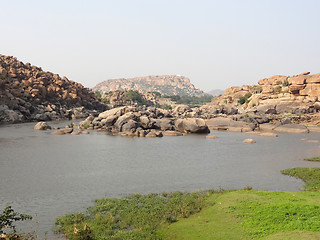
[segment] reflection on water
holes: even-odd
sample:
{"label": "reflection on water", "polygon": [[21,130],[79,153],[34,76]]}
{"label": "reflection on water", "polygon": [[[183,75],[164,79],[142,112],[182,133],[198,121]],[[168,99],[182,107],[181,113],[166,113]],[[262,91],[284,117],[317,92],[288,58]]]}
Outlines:
{"label": "reflection on water", "polygon": [[[93,132],[89,135],[66,135],[62,136],[50,135],[50,131],[37,131],[33,130],[34,123],[0,127],[0,210],[10,204],[16,210],[33,215],[39,224],[38,231],[42,234],[47,231],[50,238],[55,218],[65,213],[79,211],[92,204],[94,199],[104,197],[118,197],[133,193],[142,193],[172,191],[192,191],[200,189],[241,189],[247,186],[262,190],[289,191],[296,191],[303,186],[303,182],[294,178],[281,175],[280,170],[293,167],[319,167],[319,163],[302,161],[306,157],[318,156],[320,151],[319,144],[300,141],[302,137],[319,140],[320,134],[280,134],[278,138],[271,138],[247,135],[239,133],[213,132],[219,139],[206,139],[204,135],[189,135],[184,137],[140,138],[113,137],[101,132]],[[257,144],[243,144],[242,140],[249,137],[256,139]],[[67,123],[56,123],[62,127]]]}

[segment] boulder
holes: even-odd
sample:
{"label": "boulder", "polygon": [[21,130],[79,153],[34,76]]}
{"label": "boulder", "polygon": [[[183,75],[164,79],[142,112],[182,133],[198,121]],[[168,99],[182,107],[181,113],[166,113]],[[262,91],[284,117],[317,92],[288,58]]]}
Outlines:
{"label": "boulder", "polygon": [[307,127],[303,125],[291,123],[292,124],[288,124],[277,126],[279,127],[274,128],[274,131],[278,132],[287,133],[309,133],[309,131]]}
{"label": "boulder", "polygon": [[180,132],[174,131],[164,131],[163,134],[165,136],[182,136],[184,135]]}
{"label": "boulder", "polygon": [[124,106],[125,107],[120,107],[109,110],[103,112],[98,115],[99,118],[104,119],[110,116],[115,115],[119,117],[120,116],[124,114],[125,112],[126,107]]}
{"label": "boulder", "polygon": [[63,135],[66,133],[64,131],[60,130],[56,131],[55,131],[50,134],[54,135]]}
{"label": "boulder", "polygon": [[144,136],[148,138],[153,138],[157,137],[155,133],[156,132],[150,132]]}
{"label": "boulder", "polygon": [[205,137],[208,139],[217,139],[218,137],[214,135],[209,135]]}
{"label": "boulder", "polygon": [[102,126],[108,127],[113,125],[116,121],[118,118],[119,117],[115,115],[111,115],[101,120],[101,122],[100,122]]}
{"label": "boulder", "polygon": [[278,137],[278,134],[269,132],[264,132],[259,134],[260,136],[271,137]]}
{"label": "boulder", "polygon": [[38,122],[34,127],[35,130],[47,130],[52,128],[45,122]]}
{"label": "boulder", "polygon": [[173,110],[173,114],[183,114],[183,113],[191,111],[191,108],[187,105],[179,104],[181,105],[177,105]]}
{"label": "boulder", "polygon": [[175,122],[175,128],[176,130],[181,132],[196,133],[209,133],[210,131],[204,120],[199,118],[191,118],[189,119],[177,119]]}
{"label": "boulder", "polygon": [[241,121],[235,121],[229,118],[218,117],[216,118],[206,120],[206,124],[208,125],[209,129],[218,130],[225,130],[237,132],[244,132],[251,131],[254,129],[254,125],[252,124]]}
{"label": "boulder", "polygon": [[119,130],[121,130],[122,126],[129,121],[129,120],[134,119],[136,118],[135,114],[132,112],[128,112],[118,118],[114,125],[115,128]]}
{"label": "boulder", "polygon": [[131,119],[130,120],[121,126],[120,131],[127,132],[135,132],[138,126],[139,126],[137,122]]}
{"label": "boulder", "polygon": [[255,143],[257,142],[253,139],[245,139],[244,138],[243,143]]}
{"label": "boulder", "polygon": [[260,124],[259,127],[260,131],[268,131],[266,132],[270,131],[269,132],[274,130],[277,126],[273,124],[267,123],[263,123],[265,124]]}

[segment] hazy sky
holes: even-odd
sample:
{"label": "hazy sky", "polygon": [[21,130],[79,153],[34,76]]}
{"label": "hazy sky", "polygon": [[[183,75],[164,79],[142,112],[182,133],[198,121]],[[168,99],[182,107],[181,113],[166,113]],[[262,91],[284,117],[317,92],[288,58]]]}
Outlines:
{"label": "hazy sky", "polygon": [[232,86],[241,86],[247,84],[255,84],[260,79],[277,74],[292,75],[307,71],[314,73],[320,72],[320,0],[314,0],[223,0],[219,1],[211,0],[107,0],[103,1],[57,0],[27,0],[0,0],[1,17],[0,26],[0,38],[1,54],[14,56],[24,62],[29,62],[42,68],[81,83],[87,87],[92,87],[99,82],[113,78],[125,78],[149,75],[176,74],[187,76],[196,87],[203,90],[222,89]]}

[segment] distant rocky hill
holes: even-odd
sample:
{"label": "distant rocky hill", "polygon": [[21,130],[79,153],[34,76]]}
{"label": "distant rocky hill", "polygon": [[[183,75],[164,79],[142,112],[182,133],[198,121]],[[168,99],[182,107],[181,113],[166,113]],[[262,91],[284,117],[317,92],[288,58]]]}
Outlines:
{"label": "distant rocky hill", "polygon": [[59,75],[44,71],[39,67],[33,66],[29,63],[24,63],[11,56],[0,55],[0,122],[21,122],[43,120],[50,120],[68,117],[85,117],[87,114],[87,110],[105,110],[106,106],[99,101],[91,90],[76,82],[70,81],[65,77],[61,78]]}
{"label": "distant rocky hill", "polygon": [[225,92],[223,90],[219,89],[214,89],[212,90],[207,92],[207,94],[209,94],[213,96],[216,96],[221,95]]}
{"label": "distant rocky hill", "polygon": [[199,96],[203,96],[204,92],[198,89],[196,89],[194,85],[190,83],[189,78],[183,76],[175,75],[162,75],[160,76],[149,76],[132,78],[124,79],[126,78],[118,79],[113,79],[107,80],[96,85],[93,89],[93,91],[109,92],[118,90],[122,91],[131,90],[135,90],[147,93],[148,92],[158,92],[162,95],[178,95]]}

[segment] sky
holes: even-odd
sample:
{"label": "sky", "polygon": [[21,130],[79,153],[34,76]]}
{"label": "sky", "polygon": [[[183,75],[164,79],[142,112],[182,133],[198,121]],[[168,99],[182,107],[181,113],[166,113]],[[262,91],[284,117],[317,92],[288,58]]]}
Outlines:
{"label": "sky", "polygon": [[29,62],[51,72],[66,76],[71,80],[79,82],[88,87],[93,87],[98,83],[108,79],[170,74],[188,76],[196,88],[206,91],[237,86],[257,84],[258,80],[275,75],[293,75],[308,71],[313,74],[320,72],[320,1],[316,0],[161,0],[92,0],[88,1],[74,0],[0,0],[1,17],[0,26],[0,54],[14,56],[25,63]]}

